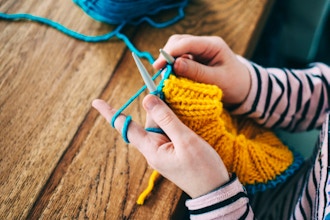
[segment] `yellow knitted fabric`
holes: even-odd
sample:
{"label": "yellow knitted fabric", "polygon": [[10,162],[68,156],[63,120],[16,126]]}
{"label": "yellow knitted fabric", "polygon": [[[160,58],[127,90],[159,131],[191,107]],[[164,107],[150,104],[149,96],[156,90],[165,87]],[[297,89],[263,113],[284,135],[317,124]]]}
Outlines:
{"label": "yellow knitted fabric", "polygon": [[[276,136],[273,132],[258,125],[251,120],[232,116],[224,109],[221,101],[222,95],[222,91],[217,86],[199,83],[170,74],[169,78],[164,81],[162,90],[166,102],[180,119],[186,125],[210,144],[218,153],[223,161],[229,172],[235,173],[243,185],[266,183],[284,172],[294,162],[294,155]],[[143,204],[144,200],[148,194],[144,192],[139,198],[139,204]],[[149,186],[147,192],[151,191],[153,184],[149,182]],[[151,178],[155,181],[154,177]]]}
{"label": "yellow knitted fabric", "polygon": [[242,184],[249,184],[264,183],[273,179],[287,169],[293,162],[293,154],[276,136],[273,132],[258,125],[251,120],[231,116],[223,107],[221,100],[222,96],[222,92],[217,86],[198,83],[192,81],[184,78],[178,78],[172,74],[164,83],[163,92],[167,103],[180,119],[185,124],[210,144],[218,153],[221,157],[229,172],[235,172]]}

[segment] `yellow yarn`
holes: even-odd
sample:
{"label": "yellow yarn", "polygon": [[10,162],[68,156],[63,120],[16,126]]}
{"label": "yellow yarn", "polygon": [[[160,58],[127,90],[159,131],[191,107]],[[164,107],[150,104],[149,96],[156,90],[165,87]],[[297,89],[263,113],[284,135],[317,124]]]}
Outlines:
{"label": "yellow yarn", "polygon": [[143,205],[146,198],[150,193],[152,190],[154,186],[154,184],[159,177],[161,175],[157,172],[159,171],[154,170],[151,175],[149,179],[147,188],[142,192],[138,198],[137,203],[139,205]]}
{"label": "yellow yarn", "polygon": [[185,124],[204,139],[218,152],[225,164],[229,172],[236,173],[242,184],[249,184],[264,183],[273,179],[287,169],[293,163],[293,154],[276,136],[273,132],[256,124],[251,120],[231,116],[223,107],[221,101],[222,95],[222,91],[216,86],[198,83],[192,81],[184,78],[178,78],[174,75],[170,75],[168,80],[165,81],[163,91],[166,102],[181,120]]}
{"label": "yellow yarn", "polygon": [[210,144],[218,153],[229,171],[235,173],[243,185],[250,184],[266,183],[282,173],[293,163],[294,158],[293,154],[276,136],[273,132],[258,125],[251,120],[232,116],[224,109],[221,101],[222,95],[222,91],[217,86],[199,83],[194,82],[185,78],[180,78],[171,74],[168,79],[164,81],[163,91],[166,102],[180,119],[185,124]]}

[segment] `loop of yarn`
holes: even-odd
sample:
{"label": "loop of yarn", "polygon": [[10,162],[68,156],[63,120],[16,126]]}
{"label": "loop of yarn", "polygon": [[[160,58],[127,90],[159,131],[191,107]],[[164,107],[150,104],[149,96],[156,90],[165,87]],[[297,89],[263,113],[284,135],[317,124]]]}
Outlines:
{"label": "loop of yarn", "polygon": [[130,143],[128,139],[128,135],[127,137],[128,131],[128,127],[132,119],[133,118],[129,115],[128,117],[127,115],[125,122],[124,122],[122,130],[123,138],[126,143]]}

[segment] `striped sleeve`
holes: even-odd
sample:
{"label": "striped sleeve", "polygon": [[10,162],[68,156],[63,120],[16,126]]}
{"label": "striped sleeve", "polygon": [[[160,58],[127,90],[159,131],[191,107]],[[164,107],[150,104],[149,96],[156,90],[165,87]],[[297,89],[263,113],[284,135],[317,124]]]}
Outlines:
{"label": "striped sleeve", "polygon": [[298,131],[309,130],[320,127],[324,121],[329,108],[330,86],[330,67],[321,63],[313,63],[306,69],[299,70],[282,68],[264,68],[241,57],[237,57],[246,65],[250,72],[252,81],[250,91],[245,101],[239,106],[232,110],[232,114],[244,115],[254,119],[258,123],[266,127],[276,128],[279,127],[289,131]]}
{"label": "striped sleeve", "polygon": [[249,200],[245,191],[242,185],[239,181],[235,174],[228,183],[222,186],[216,190],[197,198],[188,200],[186,201],[186,205],[189,210],[190,215],[190,219],[194,220],[198,220],[219,219],[253,219],[254,215],[252,210],[249,204]]}
{"label": "striped sleeve", "polygon": [[304,184],[300,192],[300,196],[298,201],[292,214],[291,219],[330,219],[330,173],[329,142],[329,115],[323,125],[323,126],[318,139],[313,157],[311,159],[311,163],[312,165],[310,169],[306,174],[304,181]]}

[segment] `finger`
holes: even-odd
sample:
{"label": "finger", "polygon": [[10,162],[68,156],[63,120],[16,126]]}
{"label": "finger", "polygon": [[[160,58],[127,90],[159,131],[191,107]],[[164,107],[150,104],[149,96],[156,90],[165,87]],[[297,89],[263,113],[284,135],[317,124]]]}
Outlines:
{"label": "finger", "polygon": [[[173,56],[172,54],[172,50],[170,48],[174,47],[170,45],[174,44],[177,44],[177,41],[181,40],[183,38],[188,38],[192,35],[172,35],[169,39],[165,45],[163,49],[168,53]],[[153,67],[158,70],[159,69],[161,69],[165,67],[167,63],[166,59],[160,54],[158,58],[157,58],[153,64]],[[184,54],[180,54],[180,56],[182,55]]]}
{"label": "finger", "polygon": [[149,115],[148,112],[146,118],[145,128],[158,128],[159,127],[153,120]]}
{"label": "finger", "polygon": [[220,37],[204,36],[194,36],[186,35],[182,37],[175,37],[170,38],[169,42],[163,48],[166,52],[175,57],[179,57],[185,54],[191,54],[196,59],[200,62],[205,63],[209,59],[215,57],[224,47],[228,47],[224,41]]}
{"label": "finger", "polygon": [[[147,133],[143,127],[133,121],[130,122],[127,132],[127,137],[130,142],[135,146],[143,153],[145,145],[144,144],[146,139]],[[93,101],[92,106],[99,111],[104,118],[109,122],[110,122],[117,111],[108,105],[105,101],[97,99]],[[126,119],[126,116],[122,115],[119,115],[115,121],[115,127],[118,132],[122,134],[122,130]]]}
{"label": "finger", "polygon": [[192,60],[194,59],[193,56],[194,55],[188,54],[184,54],[180,57],[183,58],[184,58]]}
{"label": "finger", "polygon": [[180,58],[178,58],[174,64],[173,69],[174,67],[174,72],[178,75],[183,77],[188,78],[194,81],[209,84],[215,84],[216,81],[219,80],[219,76],[222,72],[221,67],[212,67],[202,64],[190,59]]}
{"label": "finger", "polygon": [[109,122],[110,122],[112,118],[116,111],[108,105],[105,101],[98,99],[97,99],[92,102],[92,106],[99,111],[102,116]]}
{"label": "finger", "polygon": [[167,62],[164,57],[160,56],[159,56],[152,65],[153,65],[153,69],[154,68],[157,70],[164,68],[166,66]]}
{"label": "finger", "polygon": [[[180,57],[189,55],[192,59],[193,56],[198,62],[208,64],[209,60],[215,56],[217,52],[218,47],[210,46],[210,41],[201,41],[201,37],[198,38],[194,36],[187,35],[183,36],[179,35],[179,36],[176,35],[171,37],[163,49],[169,54],[174,57]],[[157,59],[153,64],[154,69],[160,69],[164,67],[167,63],[164,57],[160,55]]]}
{"label": "finger", "polygon": [[146,110],[153,120],[166,134],[169,138],[171,140],[176,143],[180,142],[182,138],[184,138],[182,135],[186,134],[188,130],[191,130],[183,124],[169,107],[162,101],[156,96],[152,95],[148,95],[144,98],[143,103],[143,105]]}

